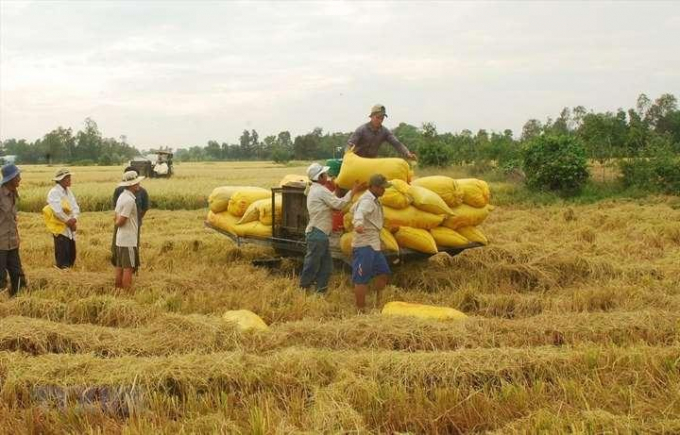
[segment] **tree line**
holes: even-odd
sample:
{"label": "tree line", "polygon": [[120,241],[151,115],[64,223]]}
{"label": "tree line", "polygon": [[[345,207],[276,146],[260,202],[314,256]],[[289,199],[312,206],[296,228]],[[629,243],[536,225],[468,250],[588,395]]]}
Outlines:
{"label": "tree line", "polygon": [[[642,93],[633,108],[602,112],[589,111],[582,106],[564,108],[556,118],[543,121],[531,119],[524,124],[520,136],[516,137],[510,129],[498,132],[481,129],[476,132],[467,129],[456,133],[440,133],[433,123],[424,123],[419,127],[402,123],[392,130],[399,139],[418,154],[421,165],[447,166],[453,164],[488,163],[510,167],[518,164],[522,148],[530,141],[542,135],[565,135],[578,139],[583,145],[589,158],[604,163],[613,158],[642,156],[660,150],[675,154],[680,153],[680,113],[675,95],[665,93],[653,101]],[[256,129],[244,130],[236,144],[211,139],[205,146],[195,145],[180,149],[175,154],[175,161],[210,161],[259,160],[285,162],[293,159],[304,160],[317,160],[341,157],[351,132],[324,133],[322,128],[316,127],[311,132],[294,137],[287,131],[261,138]],[[95,121],[87,117],[83,130],[74,133],[71,128],[59,127],[31,144],[25,140],[9,139],[2,142],[1,152],[17,156],[17,163],[120,164],[141,153],[127,143],[125,136],[118,138],[103,138]],[[396,155],[391,147],[387,145],[380,150],[384,156]]]}
{"label": "tree line", "polygon": [[75,133],[71,128],[58,127],[32,143],[22,139],[8,139],[1,142],[0,152],[4,155],[15,155],[17,163],[30,164],[38,164],[67,163],[75,165],[115,165],[123,163],[140,154],[138,150],[129,144],[125,136],[121,135],[119,139],[103,137],[96,122],[90,118],[86,118],[83,129]]}

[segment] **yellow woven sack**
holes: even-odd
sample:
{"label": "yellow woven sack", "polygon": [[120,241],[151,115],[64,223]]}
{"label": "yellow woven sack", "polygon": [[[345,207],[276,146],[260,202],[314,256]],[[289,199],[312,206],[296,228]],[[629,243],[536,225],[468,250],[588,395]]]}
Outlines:
{"label": "yellow woven sack", "polygon": [[447,217],[441,225],[454,230],[464,227],[471,226],[476,226],[482,223],[488,216],[494,207],[490,205],[487,205],[481,208],[472,207],[466,204],[462,204],[452,208],[453,215]]}
{"label": "yellow woven sack", "polygon": [[430,176],[428,177],[424,177],[413,180],[412,185],[426,188],[434,192],[441,197],[444,202],[450,207],[454,207],[461,204],[463,200],[463,191],[455,179],[445,176]]}
{"label": "yellow woven sack", "polygon": [[377,173],[384,175],[389,180],[396,179],[408,182],[412,173],[408,162],[400,158],[366,158],[358,156],[353,151],[349,151],[344,154],[341,168],[338,176],[335,181],[338,186],[345,189],[351,189],[355,181],[364,182],[368,182],[371,176]]}
{"label": "yellow woven sack", "polygon": [[409,227],[425,229],[431,229],[440,225],[443,221],[445,216],[429,213],[418,209],[413,206],[408,206],[407,208],[399,210],[387,207],[383,207],[385,223],[384,226],[388,228],[405,226]]}
{"label": "yellow woven sack", "polygon": [[[399,246],[393,234],[387,229],[383,228],[380,233],[381,247],[383,251],[399,252]],[[340,246],[341,250],[346,257],[351,257],[352,253],[352,243],[355,232],[351,231],[343,234],[340,239]]]}
{"label": "yellow woven sack", "polygon": [[384,194],[379,199],[381,203],[385,206],[397,209],[403,209],[411,205],[412,199],[408,194],[410,187],[404,180],[391,180],[392,186],[386,189]]}
{"label": "yellow woven sack", "polygon": [[210,210],[217,214],[228,209],[228,204],[231,197],[234,193],[241,191],[264,191],[269,192],[269,190],[260,187],[242,186],[223,186],[213,189],[208,198],[208,202]]}
{"label": "yellow woven sack", "polygon": [[490,199],[490,190],[488,184],[482,180],[471,178],[469,179],[460,179],[456,180],[463,192],[463,201],[464,203],[474,207],[483,207],[489,203]]}
{"label": "yellow woven sack", "polygon": [[416,251],[431,254],[436,254],[438,250],[436,243],[432,235],[427,230],[403,226],[395,233],[395,238],[400,248],[405,248],[412,249]]}
{"label": "yellow woven sack", "polygon": [[207,219],[210,224],[215,227],[228,232],[234,235],[236,235],[235,227],[240,219],[232,215],[227,211],[216,213],[209,211]]}
{"label": "yellow woven sack", "polygon": [[227,210],[234,216],[242,217],[250,205],[254,202],[261,199],[271,198],[271,191],[264,189],[259,190],[242,190],[232,194],[228,204]]}
{"label": "yellow woven sack", "polygon": [[224,320],[235,323],[237,329],[241,331],[256,330],[264,331],[268,330],[268,325],[256,314],[248,310],[232,310],[224,313],[223,318]]}
{"label": "yellow woven sack", "polygon": [[[66,224],[59,219],[54,213],[53,209],[47,204],[42,210],[43,217],[48,230],[54,235],[58,235],[62,233],[66,228]],[[70,209],[70,205],[66,199],[62,199],[61,204],[63,210],[65,214],[69,215],[71,211]]]}
{"label": "yellow woven sack", "polygon": [[354,234],[353,232],[346,232],[341,236],[340,241],[340,247],[343,254],[347,257],[351,257],[352,253],[352,242]]}
{"label": "yellow woven sack", "polygon": [[279,186],[280,187],[281,187],[289,183],[301,183],[308,184],[310,181],[308,177],[304,175],[288,174],[280,181]]}
{"label": "yellow woven sack", "polygon": [[234,231],[236,235],[243,237],[253,237],[266,238],[272,236],[272,226],[263,224],[259,221],[255,221],[243,224],[238,224],[234,226]]}
{"label": "yellow woven sack", "polygon": [[469,244],[469,242],[466,238],[456,231],[449,228],[443,227],[438,227],[431,230],[430,231],[438,247],[451,247],[456,248],[465,246]]}
{"label": "yellow woven sack", "polygon": [[[262,223],[266,225],[272,225],[272,204],[271,197],[255,201],[250,205],[241,218],[238,223],[241,224],[247,223],[259,220]],[[275,195],[276,216],[277,222],[281,222],[282,210],[281,195]]]}
{"label": "yellow woven sack", "polygon": [[424,187],[411,185],[409,189],[408,193],[412,199],[412,204],[417,208],[424,211],[435,214],[442,214],[449,215],[453,213],[449,207],[438,194]]}
{"label": "yellow woven sack", "polygon": [[352,222],[353,216],[352,212],[348,212],[343,215],[343,226],[346,231],[351,231],[353,228]]}
{"label": "yellow woven sack", "polygon": [[395,316],[407,316],[425,319],[446,320],[463,320],[467,318],[467,315],[453,308],[411,303],[395,301],[386,303],[382,310],[382,315]]}
{"label": "yellow woven sack", "polygon": [[381,246],[383,251],[399,252],[399,246],[397,241],[394,235],[387,229],[383,228],[380,233]]}
{"label": "yellow woven sack", "polygon": [[484,234],[478,229],[475,227],[470,226],[466,227],[460,228],[456,231],[471,242],[475,242],[480,243],[484,245],[488,245],[488,240]]}

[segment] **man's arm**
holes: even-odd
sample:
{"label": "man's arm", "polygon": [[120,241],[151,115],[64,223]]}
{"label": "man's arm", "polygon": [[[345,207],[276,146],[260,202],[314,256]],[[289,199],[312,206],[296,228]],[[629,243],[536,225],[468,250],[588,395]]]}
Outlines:
{"label": "man's arm", "polygon": [[126,201],[121,205],[120,213],[116,213],[114,222],[117,227],[122,227],[127,221],[131,214],[133,207],[135,201]]}
{"label": "man's arm", "polygon": [[363,127],[363,125],[359,127],[352,133],[352,134],[348,140],[346,150],[348,151],[357,146],[360,140],[361,136],[361,131]]}
{"label": "man's arm", "polygon": [[387,128],[387,132],[385,140],[391,144],[395,150],[397,150],[404,158],[411,159],[415,159],[416,157],[404,144],[400,142],[394,134]]}
{"label": "man's arm", "polygon": [[374,205],[371,201],[363,200],[365,201],[360,201],[357,205],[353,216],[352,223],[355,231],[360,234],[364,232],[364,223],[365,215],[370,213],[372,210]]}
{"label": "man's arm", "polygon": [[326,205],[335,210],[341,210],[345,208],[351,201],[353,196],[358,192],[366,188],[366,183],[361,183],[355,182],[351,190],[347,191],[345,195],[341,198],[339,198],[334,194],[328,190],[324,188],[321,199]]}
{"label": "man's arm", "polygon": [[128,217],[118,214],[117,215],[116,213],[114,222],[116,227],[120,227],[124,226],[127,221]]}
{"label": "man's arm", "polygon": [[140,195],[141,203],[141,207],[140,216],[143,218],[149,208],[149,200],[147,191],[145,189],[141,188],[139,193]]}
{"label": "man's arm", "polygon": [[117,201],[119,197],[122,192],[123,188],[121,187],[116,187],[113,194],[113,205],[114,209],[115,209],[117,202]]}
{"label": "man's arm", "polygon": [[76,199],[75,196],[69,188],[69,195],[72,199],[71,203],[72,207],[72,213],[73,218],[77,220],[79,217],[81,211]]}

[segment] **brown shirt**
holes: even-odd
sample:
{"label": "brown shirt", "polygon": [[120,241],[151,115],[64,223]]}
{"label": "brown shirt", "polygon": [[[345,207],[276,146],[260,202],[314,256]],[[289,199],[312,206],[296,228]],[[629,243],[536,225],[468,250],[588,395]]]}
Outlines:
{"label": "brown shirt", "polygon": [[19,248],[19,241],[17,223],[17,194],[2,186],[0,189],[0,250],[11,250]]}

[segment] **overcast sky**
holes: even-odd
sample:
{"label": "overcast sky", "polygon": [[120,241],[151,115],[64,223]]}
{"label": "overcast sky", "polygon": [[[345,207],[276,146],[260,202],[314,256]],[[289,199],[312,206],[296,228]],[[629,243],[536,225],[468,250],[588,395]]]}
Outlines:
{"label": "overcast sky", "polygon": [[207,140],[236,143],[243,129],[256,129],[261,137],[288,129],[294,136],[321,126],[326,132],[351,131],[366,120],[371,106],[379,102],[386,105],[389,117],[385,125],[393,129],[402,121],[419,126],[426,121],[435,123],[440,132],[483,128],[499,132],[509,127],[518,136],[526,119],[556,117],[562,108],[580,105],[599,111],[633,107],[640,92],[654,99],[665,92],[680,96],[680,2],[512,2],[490,3],[437,2],[339,2],[115,1],[21,2],[0,0],[0,138],[36,139],[59,125],[80,130],[86,117],[93,117],[106,137],[125,135],[138,149],[162,145],[177,147],[206,144]]}

